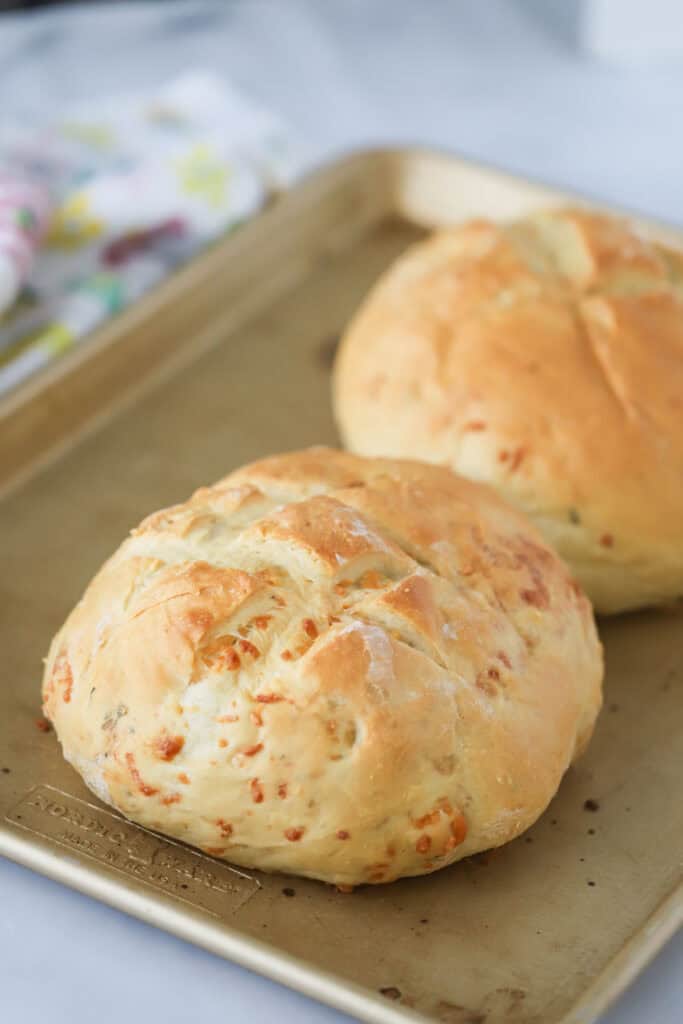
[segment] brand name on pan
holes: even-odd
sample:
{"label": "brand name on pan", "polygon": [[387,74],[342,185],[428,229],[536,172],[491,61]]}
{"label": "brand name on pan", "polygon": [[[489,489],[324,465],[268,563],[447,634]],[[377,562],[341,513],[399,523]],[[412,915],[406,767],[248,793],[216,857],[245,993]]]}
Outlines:
{"label": "brand name on pan", "polygon": [[259,889],[259,883],[247,875],[173,842],[161,838],[71,795],[49,786],[39,786],[28,793],[7,815],[7,820],[22,828],[172,895],[181,900],[196,905],[217,916],[238,909]]}

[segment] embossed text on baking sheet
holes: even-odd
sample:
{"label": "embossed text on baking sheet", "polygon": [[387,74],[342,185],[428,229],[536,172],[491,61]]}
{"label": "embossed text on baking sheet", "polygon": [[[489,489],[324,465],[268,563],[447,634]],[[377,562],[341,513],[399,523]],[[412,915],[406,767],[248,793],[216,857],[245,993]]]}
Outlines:
{"label": "embossed text on baking sheet", "polygon": [[39,785],[26,794],[5,816],[9,822],[79,853],[215,916],[236,912],[260,888],[259,883],[248,875],[178,844],[159,837],[101,808],[47,785]]}

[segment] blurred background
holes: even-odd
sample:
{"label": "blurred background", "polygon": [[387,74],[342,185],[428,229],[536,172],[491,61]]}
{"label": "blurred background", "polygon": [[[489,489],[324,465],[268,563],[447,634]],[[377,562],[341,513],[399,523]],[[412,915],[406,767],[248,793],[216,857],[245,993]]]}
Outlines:
{"label": "blurred background", "polygon": [[152,2],[12,3],[0,1],[0,398],[88,335],[219,234],[255,212],[275,187],[280,189],[314,165],[357,147],[412,143],[446,147],[479,160],[675,222],[683,220],[683,144],[677,114],[683,92],[683,6],[676,0],[327,0],[159,0]]}
{"label": "blurred background", "polygon": [[5,12],[0,25],[0,89],[4,115],[41,105],[58,108],[83,98],[160,85],[188,69],[212,70],[276,112],[322,157],[342,147],[398,140],[422,141],[454,147],[472,155],[670,217],[681,215],[683,143],[677,130],[676,110],[683,92],[683,6],[676,0],[414,0],[160,0],[153,2],[18,4],[0,0]]}

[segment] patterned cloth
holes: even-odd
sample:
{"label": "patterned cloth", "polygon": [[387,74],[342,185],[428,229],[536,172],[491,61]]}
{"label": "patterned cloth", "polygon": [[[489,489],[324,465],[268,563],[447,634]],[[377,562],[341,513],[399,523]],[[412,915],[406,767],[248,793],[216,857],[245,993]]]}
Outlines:
{"label": "patterned cloth", "polygon": [[[82,104],[51,124],[3,124],[0,128],[0,395],[86,337],[98,324],[127,306],[201,248],[254,213],[273,190],[286,183],[300,162],[284,125],[214,75],[189,74],[152,93]],[[31,251],[38,247],[49,207],[51,211],[47,232],[33,260]]]}

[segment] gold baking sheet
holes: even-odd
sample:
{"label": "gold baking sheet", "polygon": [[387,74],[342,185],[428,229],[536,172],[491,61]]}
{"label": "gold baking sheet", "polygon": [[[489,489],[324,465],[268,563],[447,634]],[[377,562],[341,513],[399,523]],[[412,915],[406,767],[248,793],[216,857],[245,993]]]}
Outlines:
{"label": "gold baking sheet", "polygon": [[[403,151],[360,154],[317,173],[100,332],[89,345],[67,356],[0,405],[0,639],[3,651],[0,696],[0,853],[368,1021],[436,1020],[451,1024],[589,1024],[681,924],[683,713],[683,614],[675,609],[627,616],[601,623],[608,665],[605,708],[589,753],[568,774],[554,803],[532,831],[500,851],[464,862],[432,876],[343,895],[318,883],[236,870],[122,820],[91,796],[60,756],[54,734],[38,730],[40,666],[50,638],[105,557],[148,511],[185,498],[194,488],[268,452],[336,440],[330,409],[329,376],[334,345],[342,327],[377,274],[428,226],[482,213],[505,217],[562,195],[443,154]],[[681,243],[676,231],[652,224],[650,229]]]}

